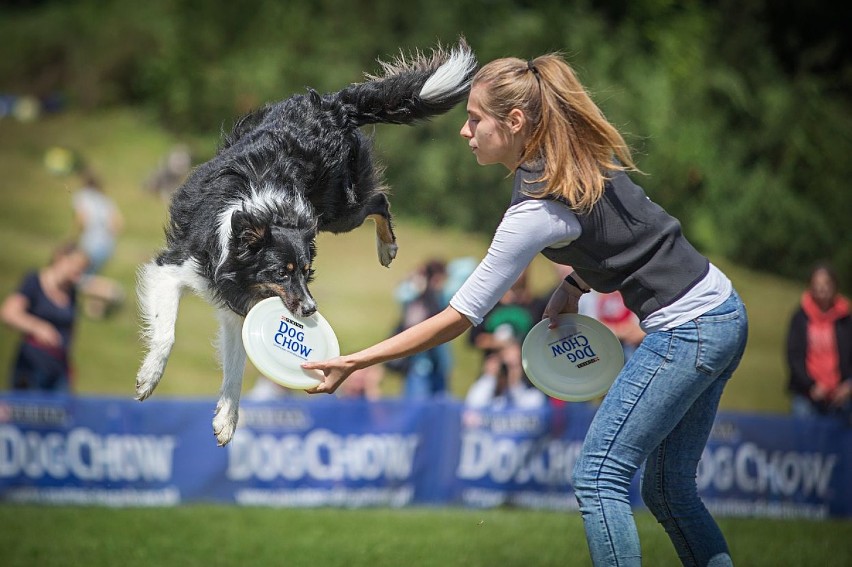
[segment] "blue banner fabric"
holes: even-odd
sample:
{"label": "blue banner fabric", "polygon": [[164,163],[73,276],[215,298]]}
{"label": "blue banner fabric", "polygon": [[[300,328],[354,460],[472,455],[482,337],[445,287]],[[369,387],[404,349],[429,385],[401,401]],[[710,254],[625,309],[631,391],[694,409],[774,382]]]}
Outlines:
{"label": "blue banner fabric", "polygon": [[[534,410],[473,411],[456,401],[409,402],[402,400],[369,401],[297,396],[273,402],[243,401],[236,436],[227,447],[218,447],[211,428],[214,399],[154,399],[141,403],[129,399],[4,393],[0,397],[0,501],[115,506],[167,506],[196,502],[279,507],[453,505],[476,507],[513,506],[576,510],[570,475],[596,407],[590,404],[567,404]],[[825,518],[852,516],[852,428],[834,420],[799,420],[783,416],[719,414],[696,477],[704,501],[718,515]],[[638,474],[631,488],[631,501],[640,508]]]}

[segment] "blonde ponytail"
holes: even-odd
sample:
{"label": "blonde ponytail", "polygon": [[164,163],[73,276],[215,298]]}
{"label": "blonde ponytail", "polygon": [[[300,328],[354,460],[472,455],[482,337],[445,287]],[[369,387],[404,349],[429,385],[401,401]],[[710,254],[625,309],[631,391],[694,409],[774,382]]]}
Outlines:
{"label": "blonde ponytail", "polygon": [[636,170],[630,151],[618,130],[609,123],[563,58],[557,54],[548,54],[529,61],[513,58],[498,59],[487,64],[474,77],[473,84],[486,86],[481,99],[482,110],[504,124],[511,109],[518,108],[524,112],[528,123],[527,140],[518,165],[543,161],[543,172],[540,179],[545,185],[542,191],[531,195],[538,198],[563,197],[577,212],[588,212],[603,195],[606,180],[610,172],[620,170]]}

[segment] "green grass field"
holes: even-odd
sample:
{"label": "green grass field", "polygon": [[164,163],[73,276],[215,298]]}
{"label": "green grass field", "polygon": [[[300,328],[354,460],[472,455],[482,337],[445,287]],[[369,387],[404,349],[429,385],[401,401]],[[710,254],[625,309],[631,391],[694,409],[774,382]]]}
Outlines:
{"label": "green grass field", "polygon": [[[591,565],[579,514],[518,510],[468,510],[417,508],[396,510],[306,509],[285,510],[210,506],[190,506],[166,509],[113,509],[10,507],[0,507],[0,562],[6,567],[84,565],[88,567],[179,566],[183,567],[228,565],[377,567],[388,566],[584,566]],[[736,564],[751,567],[848,566],[852,560],[852,522],[773,521],[729,518],[720,520]],[[637,521],[645,566],[666,566],[680,564],[664,532],[647,512],[638,512]]]}
{"label": "green grass field", "polygon": [[[589,565],[580,514],[504,509],[482,511],[459,509],[352,510],[344,509],[281,510],[192,505],[171,509],[51,508],[2,505],[0,511],[0,566],[133,565],[452,565]],[[43,264],[54,244],[71,233],[70,201],[75,179],[51,175],[41,163],[49,146],[64,145],[82,152],[104,179],[106,189],[118,201],[128,221],[116,254],[105,273],[122,284],[129,295],[125,307],[103,322],[81,318],[76,346],[77,392],[132,397],[136,367],[141,357],[133,293],[136,266],[150,258],[161,243],[166,204],[140,189],[143,181],[175,139],[138,110],[117,110],[86,116],[67,114],[28,124],[0,121],[0,242],[0,295],[13,291],[24,271]],[[482,256],[488,240],[447,230],[438,231],[422,223],[398,218],[399,256],[389,270],[377,263],[371,223],[347,236],[321,235],[314,292],[322,311],[337,332],[343,351],[359,349],[387,335],[398,315],[391,291],[416,266],[429,257]],[[745,359],[722,399],[723,410],[787,412],[782,345],[787,321],[800,293],[800,284],[745,269],[713,258],[733,279],[749,309],[752,333]],[[852,522],[821,522],[726,518],[721,521],[738,564],[756,566],[852,565]],[[176,343],[166,374],[154,396],[215,396],[221,382],[214,352],[215,322],[211,308],[190,295],[182,303]],[[645,512],[637,515],[646,565],[678,564],[666,535]],[[451,384],[453,393],[460,398],[477,374],[478,355],[461,339],[454,343],[456,364]],[[18,337],[3,328],[0,333],[0,390],[8,387],[7,373]],[[533,284],[542,294],[555,283],[551,269],[542,259],[534,265]],[[400,380],[389,374],[382,389],[390,396],[399,392]],[[213,151],[215,140],[190,141],[200,153]],[[245,388],[251,387],[256,373],[248,367]]]}

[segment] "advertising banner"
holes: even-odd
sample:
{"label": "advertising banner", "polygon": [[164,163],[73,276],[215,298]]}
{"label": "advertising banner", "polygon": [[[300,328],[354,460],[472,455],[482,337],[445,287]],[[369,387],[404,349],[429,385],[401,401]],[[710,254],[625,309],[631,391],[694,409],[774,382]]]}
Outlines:
{"label": "advertising banner", "polygon": [[806,419],[783,416],[765,416],[734,414],[719,414],[699,465],[697,480],[699,491],[708,509],[721,516],[803,517],[816,518],[852,516],[852,428],[841,420],[832,418]]}
{"label": "advertising banner", "polygon": [[[403,400],[369,401],[295,397],[273,402],[242,402],[237,434],[227,447],[218,447],[211,426],[215,399],[153,399],[140,403],[130,399],[12,394],[0,394],[0,501],[115,506],[167,506],[196,502],[279,507],[450,505],[489,507],[507,505],[536,508],[577,509],[570,478],[595,409],[591,404],[567,404],[534,410],[473,411],[456,401],[408,402]],[[834,420],[799,420],[782,416],[719,414],[696,477],[703,500],[718,515],[819,518],[852,516],[852,429]],[[630,490],[631,503],[642,507],[637,476]]]}

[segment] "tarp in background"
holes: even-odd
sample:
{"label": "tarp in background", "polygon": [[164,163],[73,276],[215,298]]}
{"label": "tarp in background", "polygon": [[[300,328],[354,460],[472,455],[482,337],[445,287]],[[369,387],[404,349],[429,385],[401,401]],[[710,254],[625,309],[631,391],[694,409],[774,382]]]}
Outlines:
{"label": "tarp in background", "polygon": [[[376,402],[298,397],[272,402],[243,401],[237,435],[227,447],[218,447],[211,428],[215,399],[151,399],[141,403],[128,399],[20,394],[0,394],[0,501],[118,506],[164,506],[201,502],[284,507],[450,505],[489,507],[508,505],[537,508],[576,509],[570,475],[595,409],[591,404],[571,404],[531,411],[472,412],[456,401],[410,402],[396,399]],[[698,485],[705,503],[718,515],[827,518],[852,517],[852,429],[836,420],[803,420],[780,416],[723,413],[719,415],[698,471]],[[638,474],[629,493],[634,506],[640,507]]]}

